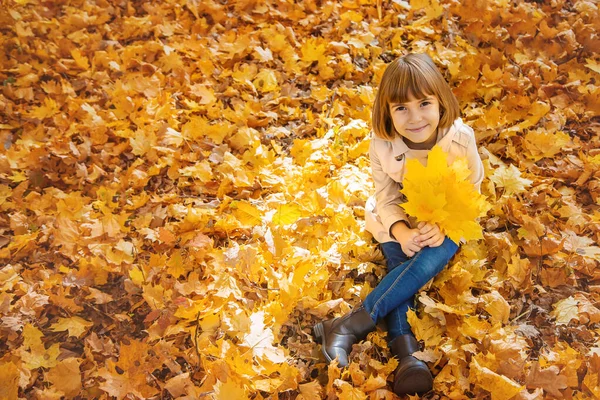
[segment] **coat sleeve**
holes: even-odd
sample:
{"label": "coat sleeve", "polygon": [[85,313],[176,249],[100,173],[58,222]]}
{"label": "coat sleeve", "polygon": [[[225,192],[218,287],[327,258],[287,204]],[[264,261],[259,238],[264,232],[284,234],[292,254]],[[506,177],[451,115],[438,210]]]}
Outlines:
{"label": "coat sleeve", "polygon": [[392,179],[387,173],[383,171],[379,157],[375,149],[373,139],[370,146],[369,153],[375,189],[376,206],[377,214],[381,221],[383,226],[392,238],[393,236],[390,230],[391,226],[398,221],[405,221],[409,224],[407,215],[399,205],[405,202],[405,198],[400,192],[401,184]]}
{"label": "coat sleeve", "polygon": [[478,192],[481,192],[480,187],[484,177],[484,169],[482,161],[477,148],[476,139],[472,128],[467,126],[468,131],[470,138],[467,147],[467,156],[468,166],[471,172],[470,180],[475,186]]}

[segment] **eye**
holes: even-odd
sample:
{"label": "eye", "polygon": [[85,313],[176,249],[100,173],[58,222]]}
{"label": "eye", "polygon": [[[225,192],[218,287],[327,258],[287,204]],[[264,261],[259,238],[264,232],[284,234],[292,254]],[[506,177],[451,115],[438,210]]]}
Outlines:
{"label": "eye", "polygon": [[396,106],[394,109],[394,111],[401,111],[406,110],[406,107],[402,106]]}
{"label": "eye", "polygon": [[431,104],[432,104],[430,100],[426,100],[422,102],[421,105],[423,107],[427,106]]}

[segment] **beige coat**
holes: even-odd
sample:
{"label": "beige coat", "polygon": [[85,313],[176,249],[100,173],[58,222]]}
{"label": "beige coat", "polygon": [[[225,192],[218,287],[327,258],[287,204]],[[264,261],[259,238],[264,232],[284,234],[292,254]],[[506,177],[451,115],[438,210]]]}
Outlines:
{"label": "beige coat", "polygon": [[[411,227],[415,227],[415,220],[407,215],[399,205],[406,201],[400,191],[407,158],[416,158],[426,166],[428,150],[412,150],[408,148],[400,136],[391,141],[372,136],[369,152],[373,178],[375,185],[375,194],[368,199],[366,206],[366,229],[371,232],[376,240],[381,243],[395,241],[390,233],[391,226],[398,221],[406,221]],[[477,150],[476,141],[473,130],[458,118],[450,128],[438,132],[437,142],[448,155],[448,162],[453,162],[456,157],[466,157],[471,171],[470,179],[478,191],[484,176],[483,164]]]}

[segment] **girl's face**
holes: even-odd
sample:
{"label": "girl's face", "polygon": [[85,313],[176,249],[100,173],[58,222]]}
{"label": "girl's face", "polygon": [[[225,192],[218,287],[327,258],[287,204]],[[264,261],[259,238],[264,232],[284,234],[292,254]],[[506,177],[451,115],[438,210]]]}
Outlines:
{"label": "girl's face", "polygon": [[437,129],[440,119],[440,105],[438,100],[434,95],[429,95],[424,98],[417,99],[412,96],[408,98],[408,102],[404,103],[389,103],[390,111],[395,129],[403,138],[408,147],[414,149],[430,149],[435,145],[437,137]]}

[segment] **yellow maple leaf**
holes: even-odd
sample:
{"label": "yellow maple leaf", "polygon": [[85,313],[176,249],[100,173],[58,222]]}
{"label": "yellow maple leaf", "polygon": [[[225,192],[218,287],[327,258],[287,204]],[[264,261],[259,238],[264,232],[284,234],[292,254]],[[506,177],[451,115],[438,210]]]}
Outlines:
{"label": "yellow maple leaf", "polygon": [[291,224],[295,222],[300,218],[302,214],[300,209],[297,205],[291,204],[282,204],[277,207],[277,212],[273,216],[272,222],[278,225],[287,225]]}
{"label": "yellow maple leaf", "polygon": [[363,385],[362,384],[361,388],[365,393],[368,393],[378,389],[385,388],[386,386],[386,377],[381,375],[377,375],[375,376],[371,376],[367,378]]}
{"label": "yellow maple leaf", "polygon": [[258,70],[257,66],[253,64],[242,64],[241,66],[235,67],[231,74],[232,78],[236,81],[242,83],[246,83],[252,86],[251,82],[257,74]]}
{"label": "yellow maple leaf", "polygon": [[84,361],[73,357],[61,361],[54,367],[48,371],[45,375],[46,380],[52,383],[56,389],[64,393],[67,397],[72,398],[76,396],[80,391],[82,386],[80,368],[80,364]]}
{"label": "yellow maple leaf", "polygon": [[536,103],[531,104],[528,114],[524,121],[516,126],[521,130],[535,125],[551,110],[550,104],[539,101],[534,102]]}
{"label": "yellow maple leaf", "polygon": [[[564,366],[561,371],[561,375],[564,375],[567,379],[567,385],[571,387],[577,387],[579,383],[578,371],[583,363],[583,355],[568,344],[564,342],[558,342],[553,349],[556,353],[553,353],[559,356],[559,360],[557,361],[553,360],[553,362]],[[595,353],[594,348],[590,348],[589,356]],[[540,361],[546,361],[542,357]]]}
{"label": "yellow maple leaf", "polygon": [[274,363],[280,363],[285,362],[286,358],[282,349],[273,345],[274,339],[274,335],[271,329],[265,326],[264,320],[265,314],[262,310],[261,312],[253,313],[250,317],[251,324],[250,327],[250,332],[244,336],[241,346],[251,348],[254,356],[262,358],[264,357]]}
{"label": "yellow maple leaf", "polygon": [[89,327],[93,326],[93,323],[85,320],[85,319],[76,316],[69,318],[59,318],[58,322],[54,323],[50,328],[53,332],[58,332],[67,330],[69,332],[69,336],[74,336],[78,338],[87,331]]}
{"label": "yellow maple leaf", "polygon": [[531,261],[527,258],[520,258],[519,255],[512,255],[511,262],[507,264],[507,276],[509,280],[519,285],[523,285],[531,272]]}
{"label": "yellow maple leaf", "polygon": [[318,66],[319,76],[323,79],[329,79],[334,76],[333,69],[327,65],[332,57],[326,55],[328,48],[328,44],[326,40],[319,38],[310,38],[301,46],[301,54],[302,52],[301,60],[309,64],[318,61]]}
{"label": "yellow maple leaf", "polygon": [[148,305],[154,310],[160,310],[165,308],[165,302],[172,297],[172,290],[167,290],[159,284],[154,285],[148,284],[143,286],[143,297]]}
{"label": "yellow maple leaf", "polygon": [[318,400],[322,398],[322,394],[323,390],[322,386],[320,385],[318,381],[314,381],[303,384],[301,384],[298,386],[300,393],[296,400]]}
{"label": "yellow maple leaf", "polygon": [[366,400],[367,396],[361,389],[353,387],[350,383],[339,379],[333,383],[341,389],[341,393],[338,393],[338,398],[346,400]]}
{"label": "yellow maple leaf", "polygon": [[549,132],[542,130],[528,132],[526,136],[523,145],[531,153],[530,158],[536,161],[545,157],[550,158],[554,156],[561,151],[562,151],[565,146],[569,144],[571,140],[568,134],[561,131],[555,132]]}
{"label": "yellow maple leaf", "polygon": [[145,154],[151,150],[155,145],[156,147],[157,139],[155,132],[144,130],[137,130],[136,132],[131,134],[133,136],[129,136],[130,145],[132,149],[132,153],[135,155],[141,156]]}
{"label": "yellow maple leaf", "polygon": [[136,252],[135,246],[131,242],[127,242],[123,240],[120,240],[115,247],[106,246],[106,259],[111,262],[115,264],[120,264],[123,262],[128,263],[132,263],[134,259]]}
{"label": "yellow maple leaf", "polygon": [[72,56],[74,60],[76,65],[80,68],[84,70],[88,70],[89,68],[89,62],[88,58],[84,55],[77,49],[73,49],[72,51],[71,49],[71,56]]}
{"label": "yellow maple leaf", "polygon": [[556,325],[567,325],[572,319],[579,320],[579,314],[578,301],[572,296],[567,298],[559,301],[553,305],[554,310],[549,314],[556,319]]}
{"label": "yellow maple leaf", "polygon": [[534,182],[534,181],[521,177],[521,171],[515,166],[511,164],[509,167],[501,166],[493,172],[495,173],[490,176],[490,180],[500,187],[504,188],[503,196],[510,196],[514,194],[522,192]]}
{"label": "yellow maple leaf", "polygon": [[185,276],[185,275],[188,270],[187,266],[182,253],[181,249],[176,249],[171,256],[166,264],[168,268],[167,269],[168,273],[177,278],[181,276]]}
{"label": "yellow maple leaf", "polygon": [[484,308],[491,316],[491,322],[501,322],[505,324],[508,323],[509,318],[510,314],[510,306],[504,297],[497,291],[493,291],[480,297],[485,305]]}
{"label": "yellow maple leaf", "polygon": [[440,4],[438,0],[410,0],[410,6],[412,10],[417,11],[421,10],[425,11],[426,15],[428,19],[435,19],[442,15],[444,11],[443,7]]}
{"label": "yellow maple leaf", "polygon": [[217,99],[214,93],[213,89],[205,85],[199,84],[195,84],[190,87],[190,92],[195,96],[199,97],[200,99],[198,103],[202,105],[213,104]]}
{"label": "yellow maple leaf", "polygon": [[437,346],[443,338],[444,329],[440,324],[439,320],[426,313],[424,313],[420,319],[413,310],[409,309],[407,313],[407,319],[415,335],[418,340],[423,340],[426,346]]}
{"label": "yellow maple leaf", "polygon": [[0,185],[0,206],[6,202],[8,198],[10,198],[12,195],[12,189],[7,185]]}
{"label": "yellow maple leaf", "polygon": [[488,321],[477,316],[466,316],[458,329],[460,333],[464,335],[478,340],[482,340],[489,335],[492,328],[490,323]]}
{"label": "yellow maple leaf", "polygon": [[224,383],[218,380],[214,387],[214,398],[217,400],[228,400],[235,399],[244,400],[248,398],[245,388],[241,385],[237,383],[231,377]]}
{"label": "yellow maple leaf", "polygon": [[579,247],[576,249],[576,253],[585,257],[596,260],[596,261],[600,261],[600,247],[594,246],[587,246],[583,247]]}
{"label": "yellow maple leaf", "polygon": [[583,380],[583,386],[587,388],[594,396],[596,398],[600,397],[600,385],[598,385],[599,378],[597,373],[591,372],[593,371],[588,371],[588,372]]}
{"label": "yellow maple leaf", "polygon": [[52,98],[46,97],[42,105],[33,108],[32,111],[27,114],[28,116],[40,119],[41,120],[51,117],[59,112],[60,108],[57,104]]}
{"label": "yellow maple leaf", "polygon": [[26,181],[28,178],[26,174],[24,172],[15,170],[14,172],[13,170],[13,175],[9,178],[10,180],[16,183]]}
{"label": "yellow maple leaf", "polygon": [[181,168],[178,170],[181,175],[191,177],[198,180],[203,183],[208,183],[213,179],[213,175],[211,167],[207,160],[203,160],[203,161],[195,163],[194,165],[183,168]]}
{"label": "yellow maple leaf", "polygon": [[18,367],[12,362],[8,362],[0,365],[0,399],[18,399],[18,393],[20,373]]}
{"label": "yellow maple leaf", "polygon": [[231,208],[236,218],[243,224],[247,226],[251,226],[260,225],[262,220],[262,214],[260,210],[250,204],[246,202],[240,201],[235,201],[231,203]]}
{"label": "yellow maple leaf", "polygon": [[[201,132],[202,138],[206,137],[211,139],[214,143],[219,144],[223,142],[227,138],[235,132],[237,128],[236,126],[226,121],[222,121],[218,122],[214,122],[206,123],[203,128]],[[194,121],[198,121],[197,117]]]}
{"label": "yellow maple leaf", "polygon": [[351,159],[355,159],[365,154],[368,154],[368,150],[370,145],[370,137],[369,139],[368,137],[352,146],[348,149],[348,157]]}
{"label": "yellow maple leaf", "polygon": [[595,72],[600,74],[600,62],[597,61],[591,58],[588,58],[587,60],[586,58],[587,64],[584,65]]}
{"label": "yellow maple leaf", "polygon": [[474,380],[483,389],[490,392],[492,400],[509,400],[524,389],[524,386],[522,386],[508,378],[480,365],[475,358],[470,365],[470,370]]}
{"label": "yellow maple leaf", "polygon": [[47,350],[41,340],[43,335],[41,331],[35,327],[29,324],[26,324],[23,329],[23,335],[24,339],[23,346],[19,349],[20,351],[21,359],[25,367],[32,370],[42,367],[49,368],[56,366],[58,362],[57,358],[60,352],[59,344],[57,343],[52,344]]}
{"label": "yellow maple leaf", "polygon": [[327,58],[325,54],[327,50],[327,45],[325,40],[318,38],[310,38],[302,45],[301,50],[302,55],[301,59],[306,62],[310,63],[315,61],[319,61],[323,60]]}
{"label": "yellow maple leaf", "polygon": [[407,197],[407,201],[401,205],[406,212],[419,220],[437,224],[447,236],[454,241],[477,239],[482,238],[482,229],[476,220],[485,214],[490,207],[484,197],[476,191],[474,185],[470,183],[469,177],[470,173],[466,160],[457,160],[448,167],[447,154],[438,146],[434,146],[428,157],[427,166],[423,166],[418,160],[414,159],[407,160],[402,192]]}
{"label": "yellow maple leaf", "polygon": [[134,283],[139,286],[140,286],[144,283],[145,279],[144,275],[142,271],[142,270],[137,267],[134,266],[129,272],[129,276]]}
{"label": "yellow maple leaf", "polygon": [[37,328],[30,324],[26,324],[23,328],[22,335],[24,339],[23,344],[23,348],[30,348],[38,346],[42,344],[41,338],[43,337],[43,333]]}
{"label": "yellow maple leaf", "polygon": [[140,384],[140,378],[143,378],[143,373],[138,376],[132,376],[131,372],[126,370],[123,374],[119,374],[116,369],[116,364],[111,359],[107,363],[107,368],[103,368],[96,374],[105,380],[99,386],[100,389],[112,396],[122,399],[131,394],[140,398],[145,398],[143,392],[153,395],[152,389],[144,383]]}
{"label": "yellow maple leaf", "polygon": [[262,93],[271,92],[277,90],[279,86],[276,75],[275,75],[274,71],[268,69],[264,69],[257,74],[253,82],[252,82],[254,86],[258,91]]}

